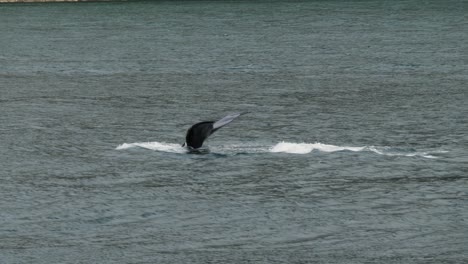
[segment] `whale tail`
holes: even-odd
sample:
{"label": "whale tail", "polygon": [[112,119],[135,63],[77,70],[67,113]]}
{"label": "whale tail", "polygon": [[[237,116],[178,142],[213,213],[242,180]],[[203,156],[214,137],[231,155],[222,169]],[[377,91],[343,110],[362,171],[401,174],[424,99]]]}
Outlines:
{"label": "whale tail", "polygon": [[186,142],[181,146],[186,146],[192,149],[196,149],[202,147],[203,143],[209,136],[222,127],[230,123],[235,119],[240,116],[248,112],[244,112],[242,113],[236,113],[228,115],[224,117],[217,121],[206,121],[197,123],[190,127],[186,135]]}

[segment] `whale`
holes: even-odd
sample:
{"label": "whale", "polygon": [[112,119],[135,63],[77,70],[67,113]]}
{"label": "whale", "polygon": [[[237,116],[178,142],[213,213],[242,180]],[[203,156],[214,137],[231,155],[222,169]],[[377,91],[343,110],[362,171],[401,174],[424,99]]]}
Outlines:
{"label": "whale", "polygon": [[241,113],[235,113],[225,116],[217,121],[203,121],[195,124],[191,126],[188,130],[186,134],[185,143],[182,144],[183,147],[187,147],[190,150],[196,150],[202,147],[205,140],[216,131],[230,123],[240,116],[247,113],[245,112]]}

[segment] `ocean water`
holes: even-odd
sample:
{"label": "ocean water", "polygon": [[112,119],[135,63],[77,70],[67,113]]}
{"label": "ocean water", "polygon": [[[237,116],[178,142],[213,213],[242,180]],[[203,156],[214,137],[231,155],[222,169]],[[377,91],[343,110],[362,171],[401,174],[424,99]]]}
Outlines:
{"label": "ocean water", "polygon": [[[468,147],[467,124],[468,108],[467,5],[465,1],[142,1],[126,2],[55,4],[1,4],[0,14],[0,263],[466,263],[468,259]],[[210,151],[190,155],[182,146],[186,130],[195,122],[219,119],[228,113],[249,111],[210,137],[204,146]]]}

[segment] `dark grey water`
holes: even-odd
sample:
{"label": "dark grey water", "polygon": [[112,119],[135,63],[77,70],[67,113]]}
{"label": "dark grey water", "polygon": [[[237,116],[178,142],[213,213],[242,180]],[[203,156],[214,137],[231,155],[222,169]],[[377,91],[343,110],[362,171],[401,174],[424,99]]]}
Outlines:
{"label": "dark grey water", "polygon": [[[468,261],[468,147],[467,124],[468,108],[467,1],[367,1],[253,2],[165,2],[0,5],[0,263],[415,263],[464,263]],[[209,138],[210,154],[188,155],[177,145],[184,142],[184,133],[194,122],[213,119],[238,111],[251,111]]]}

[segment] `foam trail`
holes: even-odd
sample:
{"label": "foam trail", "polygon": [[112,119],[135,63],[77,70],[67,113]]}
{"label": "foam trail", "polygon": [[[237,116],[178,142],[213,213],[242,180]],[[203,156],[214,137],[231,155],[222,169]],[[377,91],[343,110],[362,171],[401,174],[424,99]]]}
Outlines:
{"label": "foam trail", "polygon": [[361,151],[365,149],[365,147],[344,147],[338,146],[319,143],[310,144],[308,143],[296,143],[280,142],[271,148],[269,152],[280,152],[298,154],[306,154],[311,152],[314,150],[318,150],[324,152],[332,152],[348,150],[351,151]]}
{"label": "foam trail", "polygon": [[120,145],[115,148],[118,150],[128,149],[130,148],[139,147],[147,149],[165,152],[176,153],[186,153],[187,149],[183,147],[179,144],[159,142],[139,142],[135,143],[125,143]]}
{"label": "foam trail", "polygon": [[[344,146],[339,146],[328,144],[318,143],[300,143],[280,142],[273,146],[242,143],[244,144],[231,144],[214,146],[211,150],[212,153],[216,153],[229,155],[234,154],[282,153],[299,154],[307,154],[313,151],[317,151],[329,153],[341,151],[364,152],[372,152],[379,155],[390,156],[423,157],[424,158],[433,159],[438,158],[437,154],[442,153],[446,153],[448,152],[443,150],[421,151],[416,151],[413,149],[405,149],[389,147],[364,146],[360,147]],[[154,142],[137,142],[135,143],[125,143],[116,147],[117,150],[123,150],[138,147],[161,152],[175,153],[184,154],[189,152],[186,148],[176,143]]]}
{"label": "foam trail", "polygon": [[424,152],[412,151],[408,152],[392,150],[394,149],[387,147],[381,147],[369,146],[371,147],[366,147],[366,150],[369,151],[382,155],[391,156],[400,156],[413,157],[418,156],[431,159],[435,159],[438,158],[430,153],[447,153],[448,151],[439,150],[439,151]]}
{"label": "foam trail", "polygon": [[409,151],[395,150],[394,148],[386,147],[365,146],[361,147],[337,146],[333,145],[318,143],[311,144],[309,143],[297,143],[281,142],[271,147],[270,152],[276,153],[280,152],[284,153],[301,154],[306,154],[316,150],[323,152],[351,151],[357,152],[364,151],[373,152],[380,155],[391,156],[403,156],[412,157],[416,156],[433,159],[438,157],[431,154],[438,153],[445,153],[448,151],[441,151],[443,150],[426,152],[414,151]]}

